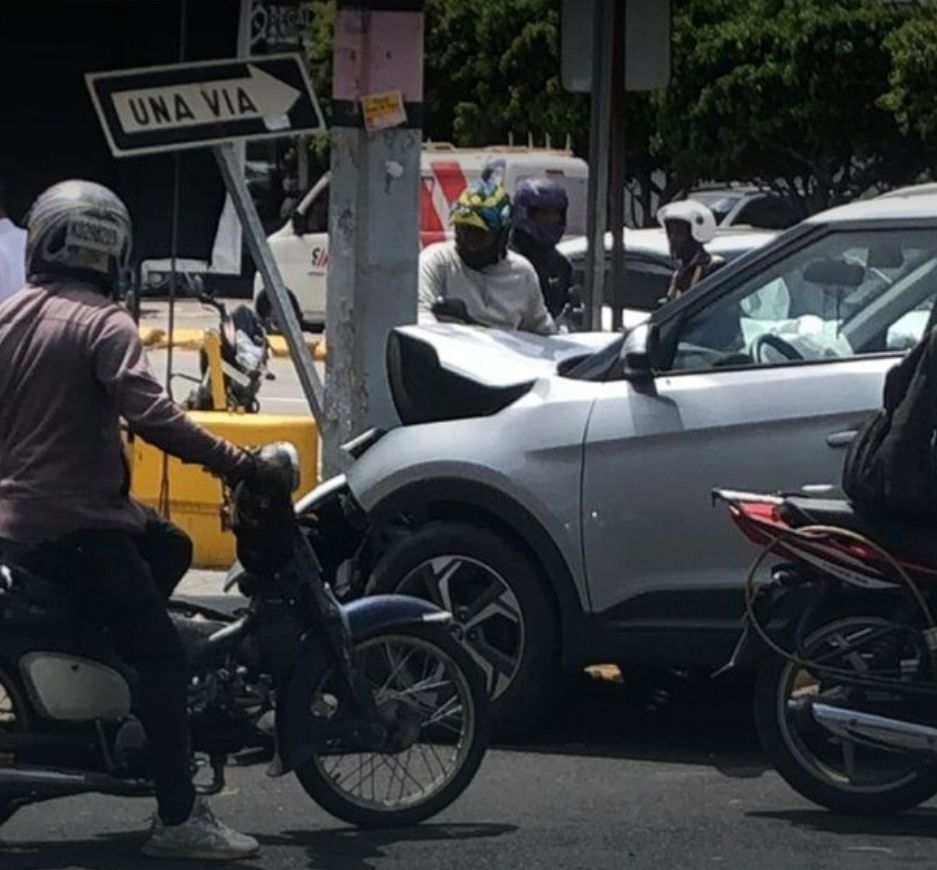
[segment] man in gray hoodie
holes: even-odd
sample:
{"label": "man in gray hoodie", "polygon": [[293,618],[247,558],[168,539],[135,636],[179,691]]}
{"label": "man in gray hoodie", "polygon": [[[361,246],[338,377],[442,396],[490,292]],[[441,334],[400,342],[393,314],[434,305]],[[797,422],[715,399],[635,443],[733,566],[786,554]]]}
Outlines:
{"label": "man in gray hoodie", "polygon": [[163,450],[233,480],[249,477],[255,464],[250,454],[197,426],[170,399],[151,371],[134,322],[113,300],[115,287],[128,267],[132,230],[127,208],[112,191],[91,182],[67,180],[40,194],[29,215],[26,257],[28,284],[0,305],[0,540],[5,558],[60,584],[77,603],[82,617],[108,629],[118,652],[139,673],[134,702],[155,759],[152,771],[159,809],[145,852],[157,858],[236,858],[255,854],[258,844],[218,822],[192,786],[186,701],[188,678],[183,647],[166,609],[165,600],[188,567],[192,546],[185,535],[136,503],[129,495],[129,473],[118,424],[122,417],[134,432]]}

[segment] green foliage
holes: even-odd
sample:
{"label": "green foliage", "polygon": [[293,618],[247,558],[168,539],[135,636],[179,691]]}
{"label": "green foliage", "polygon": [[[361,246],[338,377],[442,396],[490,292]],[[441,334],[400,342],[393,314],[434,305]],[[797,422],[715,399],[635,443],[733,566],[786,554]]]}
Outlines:
{"label": "green foliage", "polygon": [[[805,214],[882,187],[911,182],[927,169],[935,152],[928,144],[937,130],[937,10],[930,6],[889,5],[878,0],[673,0],[673,76],[669,87],[653,94],[626,95],[627,172],[632,185],[649,210],[652,195],[665,201],[703,179],[751,181],[781,191]],[[425,137],[466,146],[514,142],[563,145],[569,136],[576,154],[588,155],[589,97],[564,91],[560,81],[560,0],[426,0]],[[333,0],[310,0],[315,26],[309,54],[316,89],[328,109],[335,10]]]}
{"label": "green foliage", "polygon": [[589,98],[564,91],[560,85],[559,4],[556,0],[516,0],[506,3],[465,0],[428,0],[426,10],[426,69],[427,133],[432,139],[451,139],[462,145],[505,143],[510,135],[524,143],[531,135],[539,146],[549,134],[553,143],[562,144],[569,133],[580,152],[587,147]]}
{"label": "green foliage", "polygon": [[887,37],[886,44],[892,59],[889,92],[881,99],[881,106],[893,112],[904,133],[919,136],[923,141],[932,142],[937,132],[937,91],[934,86],[937,81],[937,7],[929,6],[923,8]]}
{"label": "green foliage", "polygon": [[861,194],[874,184],[888,185],[913,179],[923,167],[923,150],[903,135],[892,113],[880,104],[892,64],[886,40],[902,24],[909,13],[874,0],[724,0],[718,17],[713,15],[710,1],[680,2],[675,27],[675,77],[670,87],[659,96],[657,153],[670,160],[674,170],[686,176],[751,180],[784,191],[803,212],[810,212]]}

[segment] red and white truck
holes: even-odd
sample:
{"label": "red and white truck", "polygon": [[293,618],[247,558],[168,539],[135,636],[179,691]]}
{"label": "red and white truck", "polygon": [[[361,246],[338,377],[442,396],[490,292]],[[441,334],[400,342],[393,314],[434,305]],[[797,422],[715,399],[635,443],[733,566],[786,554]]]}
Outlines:
{"label": "red and white truck", "polygon": [[[495,175],[512,195],[519,181],[532,177],[549,177],[563,185],[569,196],[567,236],[585,234],[588,167],[583,160],[563,151],[510,146],[479,149],[463,149],[444,144],[424,144],[421,159],[421,242],[424,246],[445,239],[449,233],[448,217],[452,205],[467,185],[477,180],[488,166],[494,165]],[[326,278],[329,258],[328,239],[328,205],[330,176],[326,172],[301,200],[290,219],[269,237],[269,243],[284,279],[304,320],[311,325],[325,324]],[[259,315],[266,316],[269,310],[259,274],[255,282],[254,295]]]}

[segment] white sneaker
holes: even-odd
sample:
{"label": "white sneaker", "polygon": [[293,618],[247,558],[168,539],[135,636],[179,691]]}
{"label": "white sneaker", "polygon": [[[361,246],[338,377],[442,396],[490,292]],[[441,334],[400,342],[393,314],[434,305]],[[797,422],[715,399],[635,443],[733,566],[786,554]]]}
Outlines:
{"label": "white sneaker", "polygon": [[147,857],[171,859],[228,860],[251,857],[259,852],[259,843],[253,838],[235,831],[215,818],[206,800],[198,796],[188,821],[178,825],[167,826],[156,816],[150,836],[142,850]]}

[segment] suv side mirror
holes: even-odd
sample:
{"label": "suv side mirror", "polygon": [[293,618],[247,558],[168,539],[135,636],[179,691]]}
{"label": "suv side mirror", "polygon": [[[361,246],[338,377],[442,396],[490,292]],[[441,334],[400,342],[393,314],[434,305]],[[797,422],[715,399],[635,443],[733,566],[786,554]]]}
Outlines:
{"label": "suv side mirror", "polygon": [[651,323],[642,323],[637,326],[626,336],[622,346],[620,361],[623,375],[628,380],[637,385],[647,385],[653,383],[654,377],[651,358],[654,342],[656,338],[656,329]]}
{"label": "suv side mirror", "polygon": [[291,217],[291,222],[294,233],[298,236],[304,236],[308,230],[308,219],[306,214],[297,210],[293,210]]}

